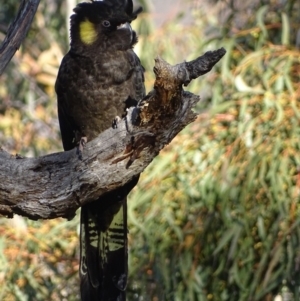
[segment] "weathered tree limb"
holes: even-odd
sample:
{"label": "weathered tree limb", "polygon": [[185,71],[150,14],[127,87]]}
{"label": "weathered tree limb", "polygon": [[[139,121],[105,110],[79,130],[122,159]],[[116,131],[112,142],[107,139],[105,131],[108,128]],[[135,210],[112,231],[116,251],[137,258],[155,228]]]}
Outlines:
{"label": "weathered tree limb", "polygon": [[156,77],[154,88],[136,107],[129,110],[126,118],[119,123],[116,129],[109,129],[98,136],[95,140],[88,142],[83,152],[83,159],[79,160],[75,150],[53,154],[37,158],[22,158],[10,155],[2,150],[0,154],[0,213],[10,217],[15,213],[25,216],[31,219],[47,219],[59,217],[72,218],[77,208],[90,201],[96,199],[101,195],[126,183],[134,176],[140,173],[145,169],[164,146],[169,143],[182,129],[196,118],[196,114],[192,110],[200,98],[182,89],[182,84],[188,84],[193,78],[206,73],[220,60],[226,51],[222,48],[208,53],[191,62],[185,62],[174,66],[170,65],[160,58],[156,58],[154,70]]}
{"label": "weathered tree limb", "polygon": [[22,0],[18,13],[14,21],[9,27],[7,34],[4,40],[0,46],[0,76],[15,53],[19,48],[27,33],[29,29],[39,4],[40,0]]}

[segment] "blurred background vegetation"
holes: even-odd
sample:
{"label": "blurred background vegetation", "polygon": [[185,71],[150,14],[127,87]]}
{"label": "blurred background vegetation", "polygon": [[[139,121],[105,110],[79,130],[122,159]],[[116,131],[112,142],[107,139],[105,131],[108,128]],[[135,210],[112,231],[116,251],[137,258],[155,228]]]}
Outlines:
{"label": "blurred background vegetation", "polygon": [[[202,101],[198,108],[199,117],[167,146],[142,175],[139,185],[131,194],[129,204],[130,242],[130,277],[128,300],[147,301],[260,301],[300,301],[300,139],[300,0],[248,0],[180,1],[181,7],[175,14],[158,23],[159,2],[143,0],[144,12],[134,24],[140,38],[136,49],[147,71],[146,80],[147,90],[151,89],[154,77],[152,72],[154,56],[160,55],[172,64],[193,59],[208,50],[225,47],[227,54],[209,74],[194,81],[187,89],[201,95]],[[2,147],[11,153],[18,153],[27,156],[37,156],[62,150],[57,119],[55,91],[53,87],[61,58],[68,49],[68,12],[76,4],[75,0],[42,0],[28,36],[2,76],[0,83],[0,142]],[[78,217],[71,221],[61,219],[33,222],[17,216],[13,220],[0,219],[0,300],[38,301],[43,300],[79,300],[78,271]],[[4,38],[7,27],[17,13],[19,0],[10,0],[0,6],[0,42]]]}

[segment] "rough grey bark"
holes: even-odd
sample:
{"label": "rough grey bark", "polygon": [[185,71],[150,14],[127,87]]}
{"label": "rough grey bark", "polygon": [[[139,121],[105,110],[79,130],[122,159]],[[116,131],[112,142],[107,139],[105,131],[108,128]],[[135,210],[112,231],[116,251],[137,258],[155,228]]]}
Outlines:
{"label": "rough grey bark", "polygon": [[100,134],[95,140],[88,142],[83,152],[83,159],[79,160],[75,149],[70,151],[52,154],[37,158],[22,158],[10,155],[4,151],[0,151],[0,213],[9,217],[16,213],[32,219],[47,219],[59,217],[72,218],[79,207],[105,193],[122,185],[145,169],[164,146],[169,143],[185,126],[195,120],[196,116],[192,109],[201,98],[183,90],[182,86],[187,84],[193,79],[210,71],[213,66],[222,58],[226,51],[222,48],[216,51],[208,52],[191,62],[186,62],[172,66],[160,58],[156,58],[154,70],[156,77],[154,88],[136,107],[129,110],[126,118],[119,123],[116,129],[111,128]]}
{"label": "rough grey bark", "polygon": [[14,21],[10,25],[6,36],[4,40],[0,46],[0,76],[15,53],[19,48],[27,33],[29,29],[39,4],[40,0],[22,0],[18,13]]}

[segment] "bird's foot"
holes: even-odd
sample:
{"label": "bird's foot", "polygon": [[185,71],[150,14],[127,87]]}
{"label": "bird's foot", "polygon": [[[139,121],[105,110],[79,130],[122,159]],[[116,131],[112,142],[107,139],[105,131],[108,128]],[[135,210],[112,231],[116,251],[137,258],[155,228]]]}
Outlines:
{"label": "bird's foot", "polygon": [[83,159],[82,154],[83,154],[83,150],[87,142],[87,137],[81,137],[79,143],[77,150],[77,154],[79,159],[81,160]]}
{"label": "bird's foot", "polygon": [[120,123],[122,119],[118,116],[116,116],[113,121],[112,124],[112,128],[114,129],[118,128],[118,123]]}

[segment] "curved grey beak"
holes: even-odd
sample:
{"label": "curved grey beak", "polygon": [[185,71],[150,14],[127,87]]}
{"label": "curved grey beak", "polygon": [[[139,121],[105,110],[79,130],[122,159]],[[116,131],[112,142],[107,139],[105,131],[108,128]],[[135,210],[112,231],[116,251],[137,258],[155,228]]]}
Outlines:
{"label": "curved grey beak", "polygon": [[118,26],[117,25],[117,29],[121,29],[124,28],[130,30],[132,30],[131,26],[129,22],[127,22],[122,24]]}
{"label": "curved grey beak", "polygon": [[133,39],[133,33],[132,28],[129,22],[125,22],[127,23],[124,23],[118,26],[117,27],[118,30],[125,30],[130,32],[131,38],[131,42]]}

